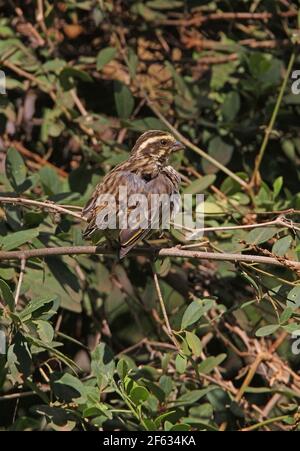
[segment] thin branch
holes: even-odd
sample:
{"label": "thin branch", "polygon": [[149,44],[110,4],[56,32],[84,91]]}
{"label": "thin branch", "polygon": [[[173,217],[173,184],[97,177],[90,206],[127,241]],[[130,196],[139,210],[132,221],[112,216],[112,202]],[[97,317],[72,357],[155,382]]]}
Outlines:
{"label": "thin branch", "polygon": [[235,396],[235,400],[238,404],[240,402],[245,392],[252,380],[256,373],[258,367],[263,360],[267,360],[271,358],[269,354],[259,354],[251,366],[248,373],[247,374],[246,378],[244,380],[242,385],[238,391],[237,395]]}
{"label": "thin branch", "polygon": [[273,130],[274,126],[279,110],[283,97],[290,75],[291,71],[293,67],[296,56],[295,50],[291,55],[289,61],[287,69],[280,89],[270,121],[265,131],[264,139],[263,139],[257,158],[256,158],[254,171],[251,179],[250,186],[251,187],[256,184],[256,182],[258,175],[261,163],[265,153],[266,148],[268,144],[270,136]]}
{"label": "thin branch", "polygon": [[0,196],[0,203],[7,204],[11,204],[26,205],[33,206],[44,209],[70,215],[80,220],[85,221],[86,221],[86,219],[80,215],[80,214],[67,209],[59,205],[53,203],[49,201],[39,201],[18,197],[6,197]]}
{"label": "thin branch", "polygon": [[15,393],[4,395],[0,397],[0,402],[3,401],[11,400],[16,399],[28,397],[33,396],[37,396],[37,393],[33,391],[30,391],[26,392]]}
{"label": "thin branch", "polygon": [[203,228],[195,229],[180,225],[176,223],[172,223],[172,225],[179,227],[187,231],[192,232],[195,234],[212,232],[221,231],[227,231],[245,229],[250,229],[267,227],[274,226],[286,227],[289,229],[300,231],[300,229],[297,225],[281,216],[280,216],[274,220],[261,223],[248,224],[244,225],[228,226],[204,227]]}
{"label": "thin branch", "polygon": [[268,21],[273,18],[277,15],[285,18],[292,17],[296,17],[298,12],[297,10],[291,10],[283,12],[280,11],[275,14],[267,12],[261,12],[257,13],[253,12],[220,12],[210,13],[205,15],[203,14],[186,19],[163,19],[156,22],[161,25],[178,26],[198,26],[204,23],[209,21],[240,20],[257,20]]}
{"label": "thin branch", "polygon": [[175,337],[171,327],[169,321],[165,305],[161,291],[159,284],[158,277],[154,267],[154,265],[152,265],[152,267],[154,283],[157,294],[160,304],[163,315],[167,330],[168,335],[173,342],[176,347],[179,352],[180,350],[180,346],[178,342]]}
{"label": "thin branch", "polygon": [[[228,226],[206,227],[199,229],[193,229],[186,227],[181,227],[186,230],[193,232],[208,232],[232,230],[257,228],[275,225],[286,227],[295,230],[300,230],[298,226],[291,221],[284,219],[284,214],[288,215],[300,213],[300,210],[288,209],[287,210],[268,212],[256,212],[256,214],[263,214],[267,215],[272,214],[280,214],[280,216],[273,220],[261,223],[248,224],[246,225]],[[23,205],[27,205],[44,209],[49,211],[56,211],[59,213],[70,215],[82,221],[87,221],[87,219],[80,214],[71,210],[82,210],[82,208],[78,206],[68,205],[61,206],[50,201],[40,201],[19,197],[0,196],[0,204],[2,203]],[[176,226],[179,224],[172,223]]]}
{"label": "thin branch", "polygon": [[[262,264],[266,264],[281,267],[285,267],[283,261],[289,266],[291,270],[300,270],[300,262],[292,260],[284,259],[280,261],[275,258],[256,255],[227,253],[218,253],[180,249],[180,247],[164,248],[141,248],[134,249],[130,252],[129,256],[141,255],[163,257],[170,257],[193,258],[202,260],[225,261],[229,261],[234,263],[243,262]],[[0,251],[0,260],[15,260],[22,259],[39,258],[57,255],[81,255],[85,254],[94,255],[115,255],[115,251],[104,247],[103,246],[75,246],[59,247],[43,248],[14,251]]]}
{"label": "thin branch", "polygon": [[276,422],[280,422],[289,418],[289,415],[281,415],[283,416],[274,417],[255,424],[251,426],[240,429],[240,431],[244,431],[244,432],[248,431],[252,431]]}
{"label": "thin branch", "polygon": [[15,298],[15,306],[17,306],[18,301],[20,294],[22,284],[25,270],[26,263],[26,259],[24,258],[21,259],[21,264],[19,278],[16,291]]}
{"label": "thin branch", "polygon": [[182,143],[191,149],[227,175],[231,178],[235,180],[240,185],[246,189],[248,189],[248,184],[242,179],[226,167],[212,157],[203,150],[194,144],[180,133],[164,116],[159,110],[151,101],[146,95],[146,99],[149,107],[153,112],[172,132]]}

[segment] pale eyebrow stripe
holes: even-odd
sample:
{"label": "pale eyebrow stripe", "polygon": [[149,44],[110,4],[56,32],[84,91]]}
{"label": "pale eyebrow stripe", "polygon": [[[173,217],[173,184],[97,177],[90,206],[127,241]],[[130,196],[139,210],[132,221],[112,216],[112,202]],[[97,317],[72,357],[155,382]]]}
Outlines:
{"label": "pale eyebrow stripe", "polygon": [[140,150],[144,149],[147,145],[160,140],[162,139],[166,139],[171,140],[170,135],[165,134],[167,135],[162,135],[158,137],[159,136],[152,137],[147,139],[138,146],[138,150]]}

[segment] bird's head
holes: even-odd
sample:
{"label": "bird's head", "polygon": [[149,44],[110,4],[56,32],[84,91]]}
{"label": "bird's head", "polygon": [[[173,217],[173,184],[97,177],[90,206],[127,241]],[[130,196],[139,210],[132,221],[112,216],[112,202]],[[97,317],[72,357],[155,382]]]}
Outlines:
{"label": "bird's head", "polygon": [[150,159],[162,165],[166,164],[170,155],[174,152],[184,149],[184,145],[179,141],[170,133],[162,131],[156,130],[150,130],[141,135],[136,142],[132,150],[132,156],[143,158]]}

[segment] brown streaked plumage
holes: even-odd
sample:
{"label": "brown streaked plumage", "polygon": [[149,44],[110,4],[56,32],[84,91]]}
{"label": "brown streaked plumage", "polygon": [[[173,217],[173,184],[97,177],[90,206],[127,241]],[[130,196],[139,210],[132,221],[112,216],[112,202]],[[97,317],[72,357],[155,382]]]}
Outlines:
{"label": "brown streaked plumage", "polygon": [[[93,238],[94,235],[99,235],[99,230],[111,244],[118,244],[120,257],[121,259],[140,241],[146,238],[151,231],[146,227],[137,227],[113,230],[109,228],[103,230],[99,225],[99,217],[107,205],[103,200],[103,195],[113,195],[116,201],[117,213],[122,213],[121,207],[118,203],[119,187],[121,186],[126,187],[127,191],[128,197],[132,194],[143,194],[149,199],[151,194],[166,194],[170,196],[179,192],[180,176],[173,167],[168,165],[169,156],[176,151],[181,150],[185,147],[173,137],[170,133],[156,130],[152,130],[146,132],[139,137],[135,144],[127,161],[122,163],[117,166],[106,175],[101,183],[97,185],[92,197],[83,210],[83,216],[88,220],[88,225],[83,234],[84,238]],[[161,212],[157,211],[153,213],[160,216]]]}

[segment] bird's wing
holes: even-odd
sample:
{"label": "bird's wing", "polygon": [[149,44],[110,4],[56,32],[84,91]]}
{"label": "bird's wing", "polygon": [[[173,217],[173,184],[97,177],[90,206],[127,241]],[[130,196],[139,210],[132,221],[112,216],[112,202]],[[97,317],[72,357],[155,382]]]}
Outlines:
{"label": "bird's wing", "polygon": [[[105,213],[108,212],[113,220],[118,210],[119,200],[119,188],[121,187],[126,190],[128,196],[137,193],[145,194],[145,188],[146,182],[139,176],[129,171],[115,171],[104,178],[103,182],[98,185],[95,190],[92,197],[83,209],[82,214],[87,219],[88,225],[83,234],[85,238],[89,237],[97,230],[104,230],[113,226],[113,224],[105,218]],[[111,207],[114,208],[114,211],[108,209],[109,196],[111,196]]]}
{"label": "bird's wing", "polygon": [[[148,210],[147,213],[147,220],[141,224],[137,224],[136,227],[132,227],[120,230],[119,238],[121,247],[120,252],[120,258],[122,258],[140,241],[147,237],[151,233],[151,229],[156,229],[161,228],[167,224],[163,224],[163,216],[162,212],[170,207],[169,213],[172,214],[169,196],[178,192],[178,185],[163,172],[156,177],[144,184],[144,193],[147,197]],[[157,198],[153,199],[152,195],[166,195],[165,199],[160,204]],[[167,211],[166,219],[169,219]]]}
{"label": "bird's wing", "polygon": [[[169,196],[179,190],[177,185],[168,173],[162,172],[156,177],[147,182],[140,176],[129,171],[116,171],[112,177],[107,176],[102,183],[98,185],[93,196],[84,209],[83,214],[88,218],[88,225],[84,232],[84,238],[90,237],[97,230],[104,230],[113,226],[104,215],[104,210],[108,206],[103,197],[110,194],[114,196],[116,203],[117,211],[123,210],[119,204],[119,186],[127,189],[127,198],[134,194],[141,194],[146,196],[148,208],[145,214],[137,217],[135,222],[130,221],[128,227],[119,229],[120,258],[124,257],[137,243],[149,235],[151,229],[151,224],[159,224],[160,222],[162,208],[161,204],[152,203],[151,195],[155,194],[158,195],[165,194]],[[133,210],[135,206],[128,207],[128,217]],[[113,218],[115,212],[111,212]],[[160,228],[158,226],[152,228]]]}

